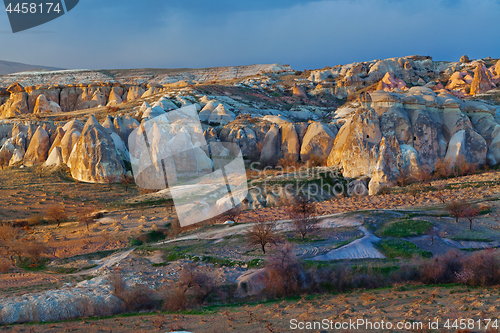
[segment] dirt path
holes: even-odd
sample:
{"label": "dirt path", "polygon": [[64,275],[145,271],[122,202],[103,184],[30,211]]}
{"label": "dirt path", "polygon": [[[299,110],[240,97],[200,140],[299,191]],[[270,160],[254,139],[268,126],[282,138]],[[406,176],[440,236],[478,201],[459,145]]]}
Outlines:
{"label": "dirt path", "polygon": [[99,262],[98,266],[91,269],[79,272],[74,274],[75,275],[95,275],[99,273],[102,269],[109,268],[118,263],[122,260],[128,257],[135,249],[135,247],[131,249],[126,251],[118,252],[112,255],[95,262]]}
{"label": "dirt path", "polygon": [[360,230],[366,235],[362,238],[354,241],[344,246],[329,252],[324,255],[317,256],[311,259],[313,260],[320,261],[325,261],[347,259],[385,258],[387,258],[373,246],[373,243],[378,241],[380,239],[373,235],[364,227],[360,226]]}

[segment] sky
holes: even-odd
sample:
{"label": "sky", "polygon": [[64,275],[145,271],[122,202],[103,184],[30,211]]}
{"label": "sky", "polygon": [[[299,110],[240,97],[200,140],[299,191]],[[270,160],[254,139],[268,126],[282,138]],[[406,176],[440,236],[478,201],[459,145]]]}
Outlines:
{"label": "sky", "polygon": [[500,58],[500,30],[498,24],[500,13],[500,0],[248,0],[81,0],[75,8],[60,18],[26,31],[13,34],[5,12],[0,12],[0,60],[72,69],[159,68],[194,68],[276,63],[289,64],[295,69],[314,69],[341,64],[417,54],[431,56],[436,60],[456,61],[465,53],[472,59],[488,57]]}

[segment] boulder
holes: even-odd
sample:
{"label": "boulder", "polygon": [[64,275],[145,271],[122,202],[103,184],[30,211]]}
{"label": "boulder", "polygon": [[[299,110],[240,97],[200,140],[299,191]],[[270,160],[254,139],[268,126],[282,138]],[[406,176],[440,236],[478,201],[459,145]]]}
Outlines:
{"label": "boulder", "polygon": [[50,139],[48,134],[43,128],[39,126],[33,136],[31,140],[28,148],[24,157],[24,165],[31,166],[42,163],[47,159],[50,146]]}
{"label": "boulder", "polygon": [[24,87],[18,83],[17,82],[12,84],[5,90],[12,94],[17,93],[21,93],[26,91]]}
{"label": "boulder", "polygon": [[76,106],[80,96],[82,92],[82,88],[78,87],[73,87],[69,86],[71,87],[65,87],[61,89],[60,98],[60,102],[59,104],[63,112],[68,112],[76,110]]}
{"label": "boulder", "polygon": [[496,75],[500,75],[500,60],[496,63],[495,67],[495,71]]}
{"label": "boulder", "polygon": [[199,116],[200,121],[208,121],[212,113],[220,104],[221,103],[215,100],[211,100],[203,107],[204,108],[200,111]]}
{"label": "boulder", "polygon": [[33,111],[34,114],[43,113],[54,113],[61,112],[61,110],[60,106],[56,103],[52,101],[47,100],[47,99],[44,94],[40,94],[42,95],[39,95],[36,101]]}
{"label": "boulder", "polygon": [[117,151],[112,138],[108,135],[106,131],[98,122],[94,116],[90,116],[86,123],[79,139],[72,151],[68,161],[72,177],[77,180],[85,182],[98,183],[103,183],[110,179],[121,177],[125,172],[125,167]]}
{"label": "boulder", "polygon": [[469,57],[467,55],[463,55],[460,59],[460,63],[469,63],[470,61]]}
{"label": "boulder", "polygon": [[312,122],[307,129],[306,133],[302,141],[302,145],[300,151],[300,157],[302,161],[308,161],[312,156],[316,156],[322,159],[327,159],[334,145],[337,132],[333,131],[327,126],[319,122]]}

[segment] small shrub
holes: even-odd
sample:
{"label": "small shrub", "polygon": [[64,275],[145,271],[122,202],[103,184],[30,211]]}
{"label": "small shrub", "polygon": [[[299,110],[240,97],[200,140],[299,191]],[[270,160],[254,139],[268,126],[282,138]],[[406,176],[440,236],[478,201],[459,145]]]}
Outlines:
{"label": "small shrub", "polygon": [[267,293],[274,297],[279,296],[288,296],[296,293],[301,289],[302,283],[302,267],[299,263],[296,257],[293,245],[289,243],[285,243],[278,247],[275,254],[271,255],[268,260],[266,267],[267,278],[265,284]]}
{"label": "small shrub", "polygon": [[392,192],[390,187],[385,186],[381,187],[377,192],[377,195],[384,195],[391,194],[391,192]]}
{"label": "small shrub", "polygon": [[476,286],[491,286],[500,284],[500,255],[493,250],[487,250],[485,251],[477,252],[471,255],[464,260],[464,270],[467,270],[471,272],[469,279],[466,282],[471,285]]}
{"label": "small shrub", "polygon": [[150,288],[145,285],[141,284],[137,284],[128,291],[127,289],[125,293],[121,295],[125,307],[128,311],[135,312],[143,310],[152,310],[158,308],[159,302],[154,298],[154,294]]}
{"label": "small shrub", "polygon": [[8,271],[10,269],[11,265],[10,261],[3,258],[0,258],[0,273],[4,273]]}
{"label": "small shrub", "polygon": [[450,161],[447,159],[438,159],[435,165],[434,171],[436,176],[440,178],[447,178],[451,175],[453,170],[452,169]]}
{"label": "small shrub", "polygon": [[309,156],[308,163],[313,167],[315,167],[326,166],[327,162],[327,156],[322,156],[314,154],[312,154]]}
{"label": "small shrub", "polygon": [[436,257],[429,261],[425,261],[420,264],[421,268],[421,276],[422,282],[427,284],[431,283],[435,284],[440,283],[451,283],[455,282],[457,274],[462,271],[463,265],[463,254],[457,251],[453,250],[442,256]]}
{"label": "small shrub", "polygon": [[296,168],[300,167],[300,163],[298,162],[297,158],[290,154],[287,154],[286,156],[282,158],[277,161],[276,166],[281,167],[284,169],[289,168],[287,167],[292,167]]}

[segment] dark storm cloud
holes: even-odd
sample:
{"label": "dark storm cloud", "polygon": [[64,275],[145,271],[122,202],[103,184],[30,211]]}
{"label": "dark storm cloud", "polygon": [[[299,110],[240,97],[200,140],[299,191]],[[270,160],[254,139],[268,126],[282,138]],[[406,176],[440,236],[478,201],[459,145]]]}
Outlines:
{"label": "dark storm cloud", "polygon": [[430,55],[439,60],[457,60],[463,53],[475,58],[490,56],[500,58],[499,31],[496,24],[500,9],[500,0],[418,0],[334,0],[330,1],[268,0],[189,0],[181,1],[159,0],[134,1],[130,0],[82,0],[73,11],[59,19],[30,31],[50,31],[55,33],[31,33],[7,34],[9,28],[6,15],[0,15],[0,44],[3,50],[0,59],[70,68],[190,67],[200,67],[280,62],[290,64],[295,68],[317,68],[336,64],[415,54]]}

